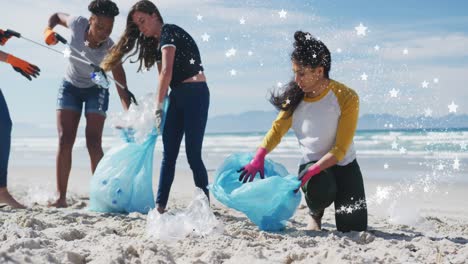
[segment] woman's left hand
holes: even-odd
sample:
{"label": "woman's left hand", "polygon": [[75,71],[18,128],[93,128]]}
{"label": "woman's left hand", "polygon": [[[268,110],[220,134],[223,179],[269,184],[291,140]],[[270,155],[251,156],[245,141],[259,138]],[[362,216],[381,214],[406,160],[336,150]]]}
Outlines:
{"label": "woman's left hand", "polygon": [[306,170],[301,173],[298,178],[301,180],[301,184],[300,187],[304,186],[312,177],[320,173],[321,171],[320,166],[317,164],[315,164],[311,166]]}

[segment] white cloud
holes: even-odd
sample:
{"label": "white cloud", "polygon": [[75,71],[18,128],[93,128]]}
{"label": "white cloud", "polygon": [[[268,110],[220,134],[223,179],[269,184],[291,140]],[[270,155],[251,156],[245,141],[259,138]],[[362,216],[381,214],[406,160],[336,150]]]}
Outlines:
{"label": "white cloud", "polygon": [[[382,49],[380,54],[384,59],[393,60],[409,60],[407,59],[415,60],[419,59],[426,60],[442,58],[454,58],[456,59],[468,56],[468,36],[460,33],[454,33],[441,36],[426,36],[414,38],[402,39],[384,44],[384,48]],[[410,51],[407,56],[402,56],[401,52],[406,46]]]}

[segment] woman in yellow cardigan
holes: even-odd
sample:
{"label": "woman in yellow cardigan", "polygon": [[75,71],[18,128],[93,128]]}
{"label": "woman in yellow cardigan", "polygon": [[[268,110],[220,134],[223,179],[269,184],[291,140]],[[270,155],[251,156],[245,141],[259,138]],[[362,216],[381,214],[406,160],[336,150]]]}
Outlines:
{"label": "woman in yellow cardigan", "polygon": [[324,43],[316,39],[306,32],[298,31],[294,34],[295,42],[291,57],[294,80],[287,84],[283,92],[279,94],[272,94],[270,101],[280,112],[256,153],[252,161],[241,169],[240,180],[244,182],[252,181],[258,172],[263,179],[264,162],[265,156],[275,148],[291,127],[298,139],[302,155],[299,168],[299,176],[307,204],[310,210],[310,217],[307,229],[312,230],[320,230],[322,217],[325,209],[334,202],[335,208],[335,217],[337,229],[342,232],[355,231],[362,231],[367,229],[367,212],[363,180],[359,166],[357,162],[353,139],[357,125],[359,106],[359,98],[355,91],[340,83],[329,78],[329,73],[331,65],[331,55]]}

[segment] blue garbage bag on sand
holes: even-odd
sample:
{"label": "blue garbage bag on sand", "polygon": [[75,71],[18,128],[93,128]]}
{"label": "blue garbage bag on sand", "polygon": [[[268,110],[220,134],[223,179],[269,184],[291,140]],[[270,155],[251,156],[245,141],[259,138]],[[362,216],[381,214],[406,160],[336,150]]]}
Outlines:
{"label": "blue garbage bag on sand", "polygon": [[265,159],[265,179],[260,179],[258,172],[253,182],[243,184],[239,180],[240,173],[237,172],[241,167],[250,162],[252,158],[252,154],[240,153],[235,153],[226,158],[224,162],[216,172],[214,183],[209,186],[211,192],[217,200],[227,206],[243,213],[262,230],[271,231],[277,231],[285,228],[287,220],[293,216],[301,200],[301,192],[293,192],[300,187],[300,182],[295,175],[289,175],[284,166],[269,159]]}
{"label": "blue garbage bag on sand", "polygon": [[[152,185],[153,167],[153,154],[156,141],[158,134],[155,128],[149,134],[143,142],[139,143],[134,138],[135,131],[130,128],[125,128],[120,131],[123,142],[119,145],[112,148],[106,153],[99,163],[91,180],[90,193],[90,202],[89,209],[93,211],[119,213],[126,213],[135,212],[146,213],[155,207]],[[164,103],[164,118],[169,103],[167,97]]]}

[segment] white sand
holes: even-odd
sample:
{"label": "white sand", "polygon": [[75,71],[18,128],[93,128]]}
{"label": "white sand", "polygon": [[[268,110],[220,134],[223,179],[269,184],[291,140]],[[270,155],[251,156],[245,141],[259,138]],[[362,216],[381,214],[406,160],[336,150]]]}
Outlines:
{"label": "white sand", "polygon": [[[94,213],[86,210],[89,174],[87,169],[74,168],[69,186],[71,207],[67,209],[49,209],[39,204],[25,210],[12,210],[7,207],[0,208],[0,263],[250,263],[456,263],[465,263],[468,258],[468,207],[466,203],[467,185],[441,187],[441,193],[425,199],[417,200],[418,218],[413,226],[396,224],[380,212],[385,210],[385,205],[369,205],[369,232],[341,233],[335,230],[333,207],[328,209],[324,217],[324,230],[317,232],[305,231],[307,208],[303,203],[284,231],[275,233],[261,231],[243,215],[220,204],[212,197],[214,214],[225,224],[224,234],[205,237],[190,236],[177,242],[168,242],[149,238],[146,234],[146,216],[141,214],[119,215]],[[20,201],[43,201],[51,195],[43,189],[54,187],[54,170],[50,168],[10,168],[10,189]],[[193,181],[190,173],[178,171],[170,197],[169,209],[183,208],[189,204],[193,191]],[[366,181],[366,191],[369,198],[375,192],[376,186],[384,186],[389,183]],[[37,193],[33,198],[28,188]]]}

